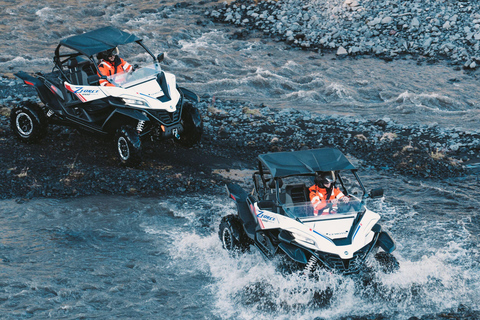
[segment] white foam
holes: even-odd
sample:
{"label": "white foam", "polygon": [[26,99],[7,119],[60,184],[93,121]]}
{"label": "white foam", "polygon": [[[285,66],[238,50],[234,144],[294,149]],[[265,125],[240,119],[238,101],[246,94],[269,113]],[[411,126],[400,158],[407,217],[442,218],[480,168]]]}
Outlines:
{"label": "white foam", "polygon": [[352,100],[353,92],[344,85],[340,83],[332,82],[324,89],[324,92],[326,96],[334,97],[345,100]]}
{"label": "white foam", "polygon": [[[218,235],[218,223],[222,215],[233,213],[236,208],[220,203],[219,199],[210,199],[216,216],[211,233],[206,235],[180,230],[158,231],[147,229],[148,232],[174,238],[170,254],[178,269],[189,267],[183,271],[187,274],[200,272],[209,276],[213,281],[206,285],[210,292],[215,298],[213,310],[218,317],[224,319],[293,319],[311,319],[317,317],[328,319],[335,319],[346,316],[372,314],[395,315],[407,319],[410,315],[434,313],[463,304],[476,308],[480,303],[474,294],[479,288],[479,277],[474,263],[468,263],[469,253],[463,246],[465,239],[459,238],[455,241],[451,241],[444,250],[426,250],[425,255],[415,260],[409,259],[409,252],[413,249],[402,246],[394,253],[400,264],[399,272],[387,274],[378,269],[378,263],[370,256],[369,261],[374,271],[372,282],[363,285],[358,276],[351,277],[332,274],[324,271],[318,271],[318,280],[306,278],[300,273],[282,274],[279,261],[265,261],[255,247],[248,253],[232,255],[222,248]],[[416,212],[406,216],[383,200],[374,202],[376,209],[382,209],[387,220],[392,219],[403,225],[407,219],[417,219]],[[195,216],[189,209],[192,204],[203,200],[195,199],[183,207],[177,204],[173,207],[174,215],[189,218]],[[333,294],[326,305],[315,306],[318,295],[325,294],[327,287]],[[421,245],[417,245],[417,250],[423,250]],[[388,224],[393,230],[397,226]],[[204,198],[205,205],[209,200]],[[428,240],[423,245],[428,246]]]}
{"label": "white foam", "polygon": [[0,62],[0,69],[2,69],[6,70],[13,67],[29,68],[33,65],[51,65],[51,59],[45,58],[40,58],[32,59],[30,60],[20,56],[18,56],[4,62]]}

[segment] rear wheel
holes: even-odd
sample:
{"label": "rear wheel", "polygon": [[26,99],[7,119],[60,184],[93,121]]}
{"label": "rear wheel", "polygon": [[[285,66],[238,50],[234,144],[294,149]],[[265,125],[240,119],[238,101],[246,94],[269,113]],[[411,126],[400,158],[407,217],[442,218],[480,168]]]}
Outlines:
{"label": "rear wheel", "polygon": [[223,248],[230,252],[241,251],[245,251],[248,247],[248,242],[247,237],[244,233],[239,219],[233,215],[229,215],[222,218],[219,229],[219,237],[222,242]]}
{"label": "rear wheel", "polygon": [[10,122],[11,128],[17,138],[24,142],[33,143],[38,141],[45,137],[47,133],[48,122],[45,114],[38,104],[32,103],[24,103],[24,104],[16,106],[12,109],[10,116]]}
{"label": "rear wheel", "polygon": [[130,126],[121,126],[117,131],[115,137],[115,145],[118,156],[121,164],[127,166],[134,166],[140,163],[142,154],[142,146],[140,136],[134,128]]}
{"label": "rear wheel", "polygon": [[182,113],[181,117],[184,130],[177,142],[182,145],[186,147],[191,147],[199,142],[203,133],[203,122],[198,109],[188,102],[186,102],[183,107]]}

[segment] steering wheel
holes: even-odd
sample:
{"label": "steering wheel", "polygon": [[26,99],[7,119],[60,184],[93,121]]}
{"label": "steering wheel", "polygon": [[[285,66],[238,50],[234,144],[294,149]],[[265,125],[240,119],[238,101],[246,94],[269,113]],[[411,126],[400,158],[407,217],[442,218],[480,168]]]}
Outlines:
{"label": "steering wheel", "polygon": [[336,211],[333,204],[332,203],[328,203],[325,209],[328,210],[328,214],[332,214],[336,213]]}

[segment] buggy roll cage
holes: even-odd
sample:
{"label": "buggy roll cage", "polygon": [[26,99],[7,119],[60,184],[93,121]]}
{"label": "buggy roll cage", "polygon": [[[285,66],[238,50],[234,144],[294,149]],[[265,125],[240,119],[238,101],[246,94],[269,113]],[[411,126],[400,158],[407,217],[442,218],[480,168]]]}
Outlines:
{"label": "buggy roll cage", "polygon": [[[336,148],[322,148],[318,149],[303,150],[292,152],[281,152],[262,154],[258,156],[258,170],[253,175],[254,185],[254,191],[259,195],[263,196],[275,187],[276,198],[275,200],[277,205],[281,205],[280,196],[280,191],[282,178],[293,177],[313,177],[320,172],[333,171],[340,182],[341,187],[348,196],[348,189],[347,189],[340,174],[341,171],[351,171],[363,192],[362,198],[365,198],[367,192],[362,182],[357,174],[357,169],[345,156],[341,151]],[[261,186],[258,177],[260,177],[263,186]],[[264,176],[269,175],[268,179]]]}
{"label": "buggy roll cage", "polygon": [[[254,183],[254,192],[262,196],[266,194],[274,188],[275,188],[275,204],[279,206],[283,204],[280,199],[280,190],[283,184],[282,179],[286,177],[276,177],[268,178],[264,177],[271,174],[269,170],[264,170],[262,165],[259,161],[259,170],[254,172],[252,176]],[[367,192],[364,186],[357,173],[357,169],[350,170],[359,184],[359,185],[362,190],[362,200],[366,196]],[[349,194],[348,189],[345,185],[343,180],[340,174],[337,170],[334,174],[340,183],[340,187],[341,187],[347,196]],[[315,177],[311,174],[303,174],[301,175],[294,175],[298,177],[302,176],[307,177]],[[271,184],[274,183],[274,186]],[[291,177],[293,176],[286,176]]]}
{"label": "buggy roll cage", "polygon": [[[55,54],[53,59],[54,65],[52,72],[58,69],[65,79],[71,79],[69,75],[65,73],[65,67],[70,69],[79,66],[78,56],[85,56],[90,61],[89,65],[94,67],[96,73],[99,73],[98,65],[93,56],[104,51],[113,49],[120,45],[123,45],[136,42],[152,57],[154,64],[156,61],[161,62],[165,54],[161,53],[157,57],[142,43],[143,39],[124,31],[111,27],[105,27],[78,35],[72,36],[62,40],[60,42],[55,50]],[[60,55],[60,50],[63,46],[74,51]]]}

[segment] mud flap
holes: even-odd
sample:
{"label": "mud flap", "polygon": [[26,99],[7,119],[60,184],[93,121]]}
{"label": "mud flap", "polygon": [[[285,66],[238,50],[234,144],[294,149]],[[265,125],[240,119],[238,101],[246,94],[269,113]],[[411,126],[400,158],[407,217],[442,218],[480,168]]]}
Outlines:
{"label": "mud flap", "polygon": [[382,231],[379,235],[377,241],[378,245],[386,252],[388,253],[392,253],[396,248],[395,244],[393,240],[388,233]]}
{"label": "mud flap", "polygon": [[283,250],[291,259],[295,261],[303,264],[307,264],[307,259],[303,250],[299,248],[296,246],[285,243],[279,243],[279,248]]}

